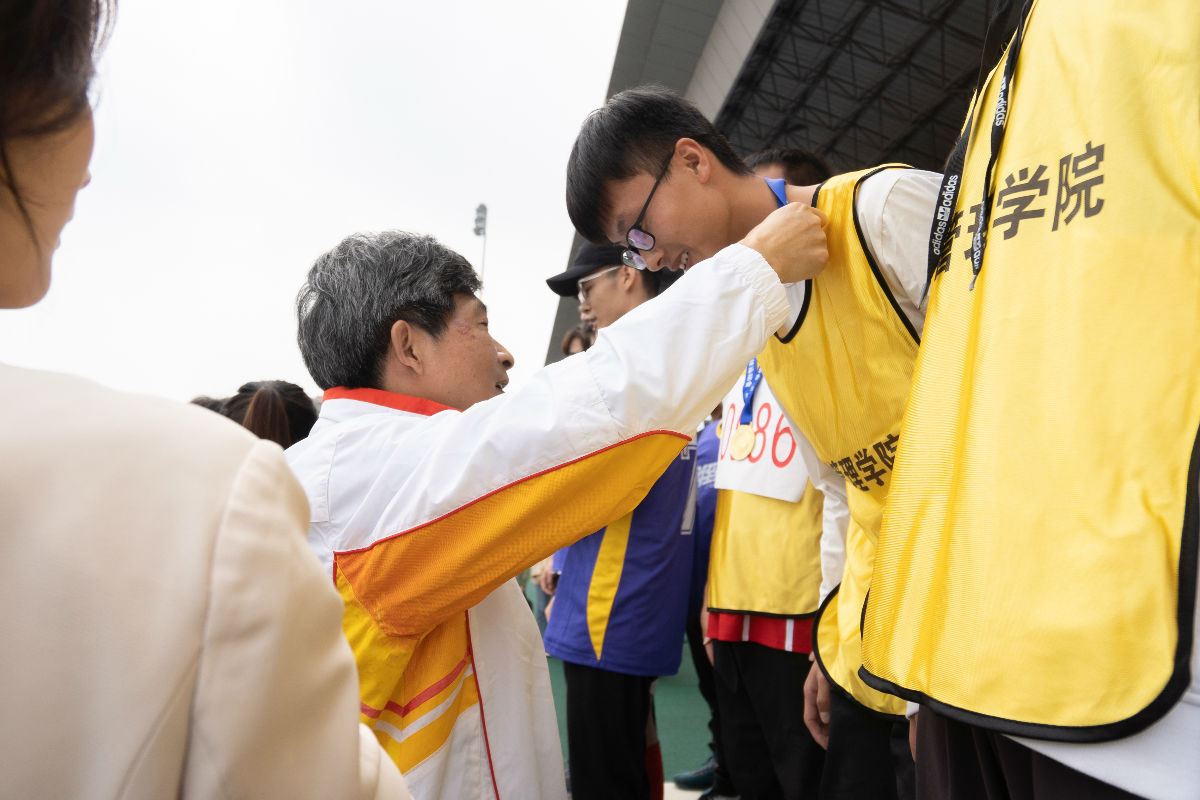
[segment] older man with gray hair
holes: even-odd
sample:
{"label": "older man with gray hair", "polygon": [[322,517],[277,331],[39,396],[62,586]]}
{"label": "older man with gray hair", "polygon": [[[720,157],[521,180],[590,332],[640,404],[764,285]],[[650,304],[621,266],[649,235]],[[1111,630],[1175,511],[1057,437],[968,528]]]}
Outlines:
{"label": "older man with gray hair", "polygon": [[592,349],[540,370],[519,391],[503,394],[513,358],[488,332],[487,307],[474,295],[481,285],[467,261],[429,237],[397,232],[352,236],[316,261],[298,298],[300,348],[308,368],[326,395],[319,419],[310,436],[286,453],[312,505],[309,541],[345,602],[343,625],[359,665],[362,718],[399,766],[416,798],[565,798],[565,789],[548,675],[538,630],[512,577],[545,556],[632,510],[688,440],[697,423],[789,312],[781,281],[805,280],[824,267],[825,247],[818,213],[800,206],[783,209],[742,241],[695,268],[663,296],[640,307],[603,332]]}

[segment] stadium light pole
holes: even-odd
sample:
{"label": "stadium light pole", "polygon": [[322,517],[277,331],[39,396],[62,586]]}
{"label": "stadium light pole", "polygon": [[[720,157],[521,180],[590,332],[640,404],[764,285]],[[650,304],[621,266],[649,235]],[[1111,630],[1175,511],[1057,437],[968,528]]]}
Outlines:
{"label": "stadium light pole", "polygon": [[485,203],[480,203],[475,210],[475,216],[474,231],[475,235],[482,237],[482,246],[480,264],[480,278],[482,281],[485,267],[486,249],[486,237],[487,207]]}

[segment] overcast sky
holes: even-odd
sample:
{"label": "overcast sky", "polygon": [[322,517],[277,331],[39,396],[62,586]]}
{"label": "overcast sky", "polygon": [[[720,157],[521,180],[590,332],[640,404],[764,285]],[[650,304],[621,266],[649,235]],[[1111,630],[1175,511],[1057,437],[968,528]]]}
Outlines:
{"label": "overcast sky", "polygon": [[296,350],[293,298],[312,260],[352,231],[394,228],[432,234],[467,257],[479,269],[482,241],[472,233],[475,206],[482,201],[490,207],[483,296],[490,309],[493,334],[516,355],[515,383],[542,363],[557,301],[542,280],[565,267],[573,233],[563,201],[566,158],[582,118],[603,102],[625,9],[625,0],[464,2],[265,0],[214,0],[200,5],[169,0],[123,0],[97,83],[97,140],[90,186],[83,190],[55,261],[49,296],[32,309],[0,313],[0,361],[80,374],[118,388],[187,400],[196,394],[229,395],[245,380],[282,377],[317,392]]}

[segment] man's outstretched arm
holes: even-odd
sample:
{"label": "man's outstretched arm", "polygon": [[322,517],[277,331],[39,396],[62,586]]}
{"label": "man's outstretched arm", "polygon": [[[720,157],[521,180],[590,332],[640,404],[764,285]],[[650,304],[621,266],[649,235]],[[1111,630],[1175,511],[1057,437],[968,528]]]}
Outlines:
{"label": "man's outstretched arm", "polygon": [[475,604],[511,575],[634,508],[742,369],[786,318],[788,308],[780,277],[798,281],[819,272],[826,260],[819,213],[799,205],[783,207],[746,237],[757,250],[740,243],[699,264],[661,296],[638,307],[603,332],[591,350],[538,371],[522,389],[477,405],[462,413],[445,412],[373,446],[395,453],[392,465],[377,475],[357,516],[374,524],[354,528],[359,539],[340,542],[334,557],[342,595],[357,598],[389,633],[412,636]]}

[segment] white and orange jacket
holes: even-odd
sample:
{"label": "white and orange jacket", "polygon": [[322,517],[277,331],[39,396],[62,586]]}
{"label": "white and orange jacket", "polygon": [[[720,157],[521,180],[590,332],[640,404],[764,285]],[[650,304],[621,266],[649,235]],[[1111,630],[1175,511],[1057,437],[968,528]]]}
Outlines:
{"label": "white and orange jacket", "polygon": [[331,389],[311,435],[286,453],[312,505],[311,544],[346,602],[343,626],[359,664],[362,717],[401,769],[416,800],[446,800],[566,798],[560,747],[544,652],[532,615],[512,577],[531,564],[633,510],[739,372],[787,317],[788,300],[775,274],[756,252],[736,244],[695,268],[663,295],[631,312],[603,332],[591,350],[537,371],[521,389],[458,412],[421,399],[368,389]]}

